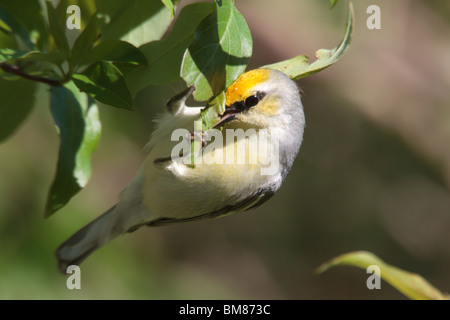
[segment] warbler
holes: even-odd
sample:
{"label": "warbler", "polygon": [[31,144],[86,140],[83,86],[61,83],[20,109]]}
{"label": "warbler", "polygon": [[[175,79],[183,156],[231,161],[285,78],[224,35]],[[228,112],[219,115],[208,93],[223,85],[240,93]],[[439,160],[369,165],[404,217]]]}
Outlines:
{"label": "warbler", "polygon": [[[225,90],[225,110],[214,127],[215,148],[209,148],[213,141],[207,142],[208,130],[202,133],[202,152],[193,164],[188,164],[190,156],[172,151],[181,141],[173,133],[182,128],[187,132],[194,132],[194,122],[200,118],[201,107],[186,107],[186,100],[195,89],[190,87],[167,102],[164,115],[156,119],[156,126],[145,149],[147,156],[142,166],[129,185],[120,194],[117,204],[77,232],[56,250],[60,270],[64,273],[69,265],[78,265],[98,248],[122,234],[134,231],[143,226],[161,226],[176,223],[218,217],[255,208],[269,199],[281,186],[292,166],[302,143],[305,121],[300,93],[296,83],[283,73],[272,69],[261,68],[245,72]],[[239,130],[245,134],[232,139],[226,139]],[[238,145],[244,141],[244,147],[239,150]],[[258,149],[251,148],[256,142]]]}

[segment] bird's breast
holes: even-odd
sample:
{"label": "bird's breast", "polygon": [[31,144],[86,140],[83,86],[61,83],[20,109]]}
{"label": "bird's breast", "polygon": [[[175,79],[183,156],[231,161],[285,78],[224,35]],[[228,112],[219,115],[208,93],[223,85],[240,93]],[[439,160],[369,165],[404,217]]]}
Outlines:
{"label": "bird's breast", "polygon": [[146,163],[146,181],[143,187],[143,202],[160,216],[177,218],[194,216],[217,210],[246,198],[251,192],[280,179],[280,175],[279,142],[270,132],[255,129],[249,130],[227,128],[222,131],[216,130],[208,133],[206,144],[194,158],[190,156],[171,160],[165,168],[157,168],[151,163]]}

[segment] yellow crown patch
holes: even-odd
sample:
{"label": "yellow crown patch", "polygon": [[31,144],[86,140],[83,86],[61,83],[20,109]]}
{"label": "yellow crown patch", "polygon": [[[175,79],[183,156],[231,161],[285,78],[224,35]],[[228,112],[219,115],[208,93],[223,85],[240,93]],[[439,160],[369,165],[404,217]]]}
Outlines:
{"label": "yellow crown patch", "polygon": [[267,80],[270,74],[271,70],[267,69],[256,69],[247,72],[243,74],[231,85],[230,85],[226,91],[226,105],[228,106],[232,104],[237,101],[241,101],[250,96],[251,90],[254,86]]}

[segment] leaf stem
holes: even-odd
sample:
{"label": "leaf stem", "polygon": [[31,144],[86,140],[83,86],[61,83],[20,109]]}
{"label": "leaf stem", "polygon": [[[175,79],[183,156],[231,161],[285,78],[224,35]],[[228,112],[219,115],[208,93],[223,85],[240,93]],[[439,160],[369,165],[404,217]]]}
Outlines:
{"label": "leaf stem", "polygon": [[60,72],[62,77],[65,77],[66,75],[64,71],[64,70],[60,64],[57,64],[57,68],[58,68]]}

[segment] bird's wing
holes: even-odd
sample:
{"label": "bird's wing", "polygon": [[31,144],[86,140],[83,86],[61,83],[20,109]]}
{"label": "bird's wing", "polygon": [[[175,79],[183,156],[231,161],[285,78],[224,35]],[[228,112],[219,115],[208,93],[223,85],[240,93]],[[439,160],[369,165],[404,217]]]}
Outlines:
{"label": "bird's wing", "polygon": [[169,224],[192,221],[215,218],[235,213],[244,211],[255,208],[259,206],[265,202],[275,194],[277,188],[274,186],[268,186],[259,189],[259,190],[250,196],[234,204],[226,206],[220,209],[207,213],[192,217],[186,218],[165,218],[163,217],[146,224],[148,226],[161,226]]}

